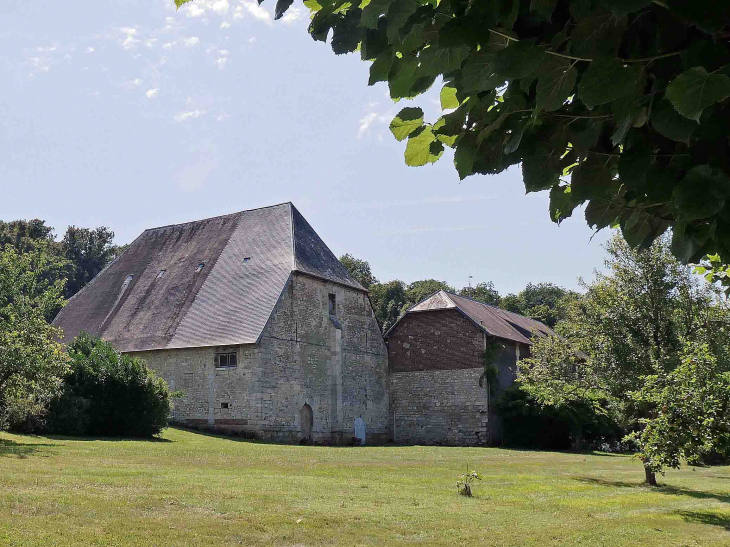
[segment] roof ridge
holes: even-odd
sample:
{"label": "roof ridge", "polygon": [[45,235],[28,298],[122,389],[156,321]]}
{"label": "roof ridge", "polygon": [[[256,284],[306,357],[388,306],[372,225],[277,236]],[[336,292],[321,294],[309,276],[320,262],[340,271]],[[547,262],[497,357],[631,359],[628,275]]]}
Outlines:
{"label": "roof ridge", "polygon": [[172,227],[191,225],[196,223],[205,222],[221,218],[229,217],[242,214],[285,205],[291,205],[293,208],[293,203],[289,201],[272,205],[243,210],[216,216],[190,221],[180,223],[176,223],[150,228],[145,229],[144,232],[159,230]]}

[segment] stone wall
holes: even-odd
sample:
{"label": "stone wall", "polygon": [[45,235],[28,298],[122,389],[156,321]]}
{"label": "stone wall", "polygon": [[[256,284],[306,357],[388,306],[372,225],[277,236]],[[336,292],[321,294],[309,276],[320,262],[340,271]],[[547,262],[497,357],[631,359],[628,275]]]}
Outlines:
{"label": "stone wall", "polygon": [[394,423],[394,442],[404,444],[487,445],[487,405],[485,389],[479,386],[479,380],[484,368],[472,368],[457,370],[441,370],[391,373],[391,410]]}
{"label": "stone wall", "polygon": [[[305,427],[300,421],[302,407],[307,404],[312,410],[312,441],[347,442],[352,439],[355,419],[361,416],[366,423],[369,442],[382,442],[389,438],[387,352],[367,296],[361,292],[305,275],[293,274],[281,296],[263,332],[259,343],[228,348],[197,348],[141,352],[134,354],[143,358],[168,381],[170,388],[183,391],[184,397],[176,400],[173,418],[179,422],[247,432],[257,437],[288,442],[301,441]],[[237,352],[238,366],[234,369],[216,369],[214,365],[215,352],[224,350]],[[331,319],[329,309],[329,294],[336,294],[337,315]]]}
{"label": "stone wall", "polygon": [[[487,390],[482,377],[484,370],[484,332],[458,310],[449,309],[410,313],[403,318],[388,337],[391,417],[395,441],[399,443],[467,445],[501,444],[501,420],[488,403]],[[503,347],[495,359],[498,375],[493,395],[489,396],[490,402],[502,391],[513,384],[517,370],[517,349],[515,344],[501,339]]]}

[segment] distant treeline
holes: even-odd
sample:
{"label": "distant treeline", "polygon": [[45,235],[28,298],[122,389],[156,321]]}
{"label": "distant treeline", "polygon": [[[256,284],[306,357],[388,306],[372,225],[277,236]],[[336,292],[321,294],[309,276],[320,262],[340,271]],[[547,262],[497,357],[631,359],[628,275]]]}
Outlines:
{"label": "distant treeline", "polygon": [[442,290],[463,296],[538,320],[551,327],[555,326],[560,319],[564,318],[568,304],[579,297],[579,294],[551,283],[528,283],[525,289],[516,294],[500,295],[491,281],[478,283],[472,287],[467,286],[457,290],[446,282],[433,279],[419,280],[408,284],[398,280],[381,282],[373,275],[369,261],[356,258],[349,254],[344,254],[339,259],[358,282],[368,289],[377,320],[385,331],[409,308],[437,291]]}

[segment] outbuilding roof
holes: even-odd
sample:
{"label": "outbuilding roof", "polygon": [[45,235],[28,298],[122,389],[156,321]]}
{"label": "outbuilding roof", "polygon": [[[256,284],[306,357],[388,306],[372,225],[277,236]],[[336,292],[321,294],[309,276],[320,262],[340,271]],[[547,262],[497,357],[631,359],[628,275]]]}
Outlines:
{"label": "outbuilding roof", "polygon": [[63,342],[68,343],[82,331],[110,340],[119,351],[132,351],[243,344],[257,342],[292,272],[300,272],[365,292],[290,202],[197,221],[145,230],[125,251],[70,300],[53,322],[64,330]]}
{"label": "outbuilding roof", "polygon": [[532,336],[546,336],[556,334],[550,328],[538,321],[465,297],[440,290],[407,310],[389,330],[384,336],[388,337],[404,317],[413,313],[426,313],[431,311],[447,309],[456,309],[462,313],[487,334],[495,337],[520,343],[530,345]]}

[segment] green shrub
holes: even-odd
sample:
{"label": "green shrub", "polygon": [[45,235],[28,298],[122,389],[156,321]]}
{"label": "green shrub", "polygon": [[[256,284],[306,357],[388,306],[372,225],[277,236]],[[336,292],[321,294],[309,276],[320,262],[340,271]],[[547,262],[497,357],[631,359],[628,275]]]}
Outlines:
{"label": "green shrub", "polygon": [[495,408],[503,421],[503,444],[508,446],[557,450],[593,448],[591,449],[615,450],[620,448],[624,432],[613,417],[599,411],[595,407],[583,402],[578,402],[559,407],[549,406],[542,407],[520,388],[518,383],[503,392],[495,402]]}
{"label": "green shrub", "polygon": [[143,360],[118,353],[109,343],[82,332],[67,348],[72,363],[70,373],[65,377],[63,394],[52,401],[47,420],[49,430],[55,433],[74,435],[80,434],[106,436],[150,437],[158,434],[167,426],[172,407],[171,395],[165,382],[146,366]]}

